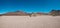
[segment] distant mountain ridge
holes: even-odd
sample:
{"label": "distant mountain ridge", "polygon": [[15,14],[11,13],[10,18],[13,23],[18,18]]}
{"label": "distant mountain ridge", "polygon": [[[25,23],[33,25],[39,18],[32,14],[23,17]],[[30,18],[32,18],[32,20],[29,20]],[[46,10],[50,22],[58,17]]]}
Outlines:
{"label": "distant mountain ridge", "polygon": [[40,13],[42,12],[33,13],[35,12],[31,13],[27,13],[23,11],[18,11],[20,10],[13,12],[9,12],[4,14],[0,14],[1,16],[5,15],[3,16],[26,16],[31,15],[29,16],[34,15],[38,16],[37,15],[39,16],[42,15],[60,15],[60,10],[53,10],[49,13]]}

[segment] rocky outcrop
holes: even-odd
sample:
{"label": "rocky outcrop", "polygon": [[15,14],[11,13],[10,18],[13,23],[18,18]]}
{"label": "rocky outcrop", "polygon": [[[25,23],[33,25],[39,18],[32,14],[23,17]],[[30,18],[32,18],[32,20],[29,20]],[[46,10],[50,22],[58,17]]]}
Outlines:
{"label": "rocky outcrop", "polygon": [[50,13],[50,15],[60,16],[60,10],[52,10]]}

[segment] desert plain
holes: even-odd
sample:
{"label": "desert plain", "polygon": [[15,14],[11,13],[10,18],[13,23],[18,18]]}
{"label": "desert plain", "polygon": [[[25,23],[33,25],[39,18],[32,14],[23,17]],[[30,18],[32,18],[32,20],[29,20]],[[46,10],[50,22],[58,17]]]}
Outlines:
{"label": "desert plain", "polygon": [[31,16],[33,17],[25,16],[0,16],[0,28],[60,28],[60,16],[35,16],[37,17]]}

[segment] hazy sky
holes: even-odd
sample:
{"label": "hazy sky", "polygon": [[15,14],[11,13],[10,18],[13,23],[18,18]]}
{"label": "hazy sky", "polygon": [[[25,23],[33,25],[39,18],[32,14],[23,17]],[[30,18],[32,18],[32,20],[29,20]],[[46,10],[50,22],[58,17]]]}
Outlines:
{"label": "hazy sky", "polygon": [[12,11],[21,10],[27,12],[43,12],[47,13],[51,11],[53,9],[60,10],[60,0],[0,0],[0,13],[11,12]]}

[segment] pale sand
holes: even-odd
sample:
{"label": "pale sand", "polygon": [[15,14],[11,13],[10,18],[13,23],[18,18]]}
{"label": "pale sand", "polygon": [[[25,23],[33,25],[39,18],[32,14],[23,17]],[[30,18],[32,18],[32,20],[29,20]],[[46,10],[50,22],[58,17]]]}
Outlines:
{"label": "pale sand", "polygon": [[60,28],[60,16],[54,16],[56,17],[52,16],[39,16],[35,17],[23,16],[0,16],[0,28]]}

